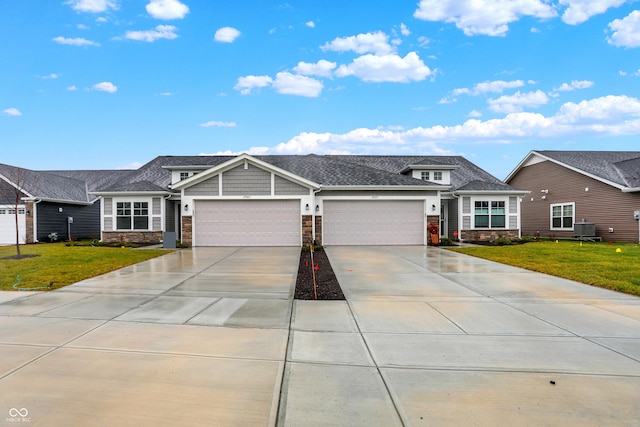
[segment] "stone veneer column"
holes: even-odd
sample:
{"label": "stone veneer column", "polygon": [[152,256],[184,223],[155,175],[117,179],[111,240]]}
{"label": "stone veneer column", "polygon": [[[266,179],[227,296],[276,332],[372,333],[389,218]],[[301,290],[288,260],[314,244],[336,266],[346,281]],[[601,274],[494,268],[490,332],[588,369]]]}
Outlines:
{"label": "stone veneer column", "polygon": [[186,245],[191,246],[192,244],[192,216],[182,216],[182,222],[181,242]]}
{"label": "stone veneer column", "polygon": [[26,229],[26,243],[35,243],[34,228],[34,207],[35,205],[33,201],[27,201],[25,204],[25,209],[26,217],[25,215]]}
{"label": "stone veneer column", "polygon": [[313,215],[302,215],[302,245],[305,246],[311,245],[313,242]]}
{"label": "stone veneer column", "polygon": [[315,238],[316,242],[318,245],[322,245],[322,216],[315,216]]}

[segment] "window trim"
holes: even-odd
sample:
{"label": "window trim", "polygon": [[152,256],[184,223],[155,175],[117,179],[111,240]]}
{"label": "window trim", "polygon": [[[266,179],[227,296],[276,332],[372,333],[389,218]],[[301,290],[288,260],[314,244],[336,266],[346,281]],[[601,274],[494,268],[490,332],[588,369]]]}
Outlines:
{"label": "window trim", "polygon": [[430,181],[430,171],[421,171],[421,179],[424,181]]}
{"label": "window trim", "polygon": [[433,180],[436,181],[442,181],[443,179],[443,172],[441,171],[434,171],[433,174]]}
{"label": "window trim", "polygon": [[[555,231],[574,231],[575,219],[576,212],[575,207],[575,202],[566,202],[562,203],[558,203],[550,204],[549,211],[549,220],[550,230]],[[561,221],[562,227],[554,227],[553,220],[559,217],[554,217],[553,212],[553,207],[560,207],[562,211]],[[569,218],[564,216],[564,208],[567,206],[571,206],[572,210],[571,223],[571,227],[564,227],[564,218]]]}
{"label": "window trim", "polygon": [[[507,202],[504,200],[495,199],[497,200],[484,199],[482,200],[473,200],[473,210],[471,214],[473,218],[473,229],[480,229],[493,230],[498,229],[507,229],[507,220],[508,216],[507,211]],[[485,226],[479,226],[477,219],[478,215],[486,219],[487,225]],[[503,214],[494,214],[492,210],[501,208],[497,206],[493,207],[495,203],[497,205],[501,203],[503,205],[501,209],[503,210]],[[493,217],[501,217],[503,225],[498,226],[494,225]],[[482,206],[479,209],[486,209],[486,213],[477,214],[478,204],[486,204],[486,207]]]}
{"label": "window trim", "polygon": [[[150,231],[149,225],[151,224],[149,209],[149,201],[139,201],[128,200],[124,201],[116,201],[115,218],[115,231]],[[136,227],[136,222],[146,217],[146,227],[142,228]],[[129,224],[128,228],[120,228],[120,221],[123,220],[128,219]]]}

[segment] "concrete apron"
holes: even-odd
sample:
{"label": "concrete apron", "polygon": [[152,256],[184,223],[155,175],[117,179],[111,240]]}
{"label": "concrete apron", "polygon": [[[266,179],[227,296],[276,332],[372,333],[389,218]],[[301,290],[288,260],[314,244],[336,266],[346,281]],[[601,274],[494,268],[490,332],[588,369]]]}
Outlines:
{"label": "concrete apron", "polygon": [[418,247],[333,247],[327,251],[348,301],[292,301],[299,254],[298,248],[201,248],[177,252],[48,293],[0,293],[0,424],[11,425],[235,425],[239,426],[392,425],[555,425],[568,422],[574,425],[638,425],[640,418],[640,299],[432,248]]}
{"label": "concrete apron", "polygon": [[434,248],[414,247],[332,247],[327,250],[348,302],[295,302],[285,376],[285,399],[281,402],[280,425],[533,425],[640,425],[640,299]]}
{"label": "concrete apron", "polygon": [[173,253],[48,293],[1,293],[0,301],[0,425],[65,426],[73,425],[92,426],[222,425],[257,426],[275,425],[286,354],[291,309],[300,248],[198,248]]}

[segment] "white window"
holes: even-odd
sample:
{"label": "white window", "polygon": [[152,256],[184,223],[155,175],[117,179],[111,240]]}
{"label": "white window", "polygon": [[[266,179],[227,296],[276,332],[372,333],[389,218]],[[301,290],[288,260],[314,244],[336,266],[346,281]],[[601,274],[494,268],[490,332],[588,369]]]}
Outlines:
{"label": "white window", "polygon": [[443,177],[443,173],[440,171],[435,171],[433,175],[434,182],[435,181],[442,181]]}
{"label": "white window", "polygon": [[474,220],[475,228],[505,228],[505,201],[475,201]]}
{"label": "white window", "polygon": [[148,202],[117,202],[116,211],[116,226],[118,230],[149,230],[149,217]]}
{"label": "white window", "polygon": [[186,179],[189,178],[189,172],[180,172],[180,179],[181,181]]}
{"label": "white window", "polygon": [[551,230],[573,230],[573,225],[575,221],[575,203],[567,203],[563,204],[555,204],[551,205]]}
{"label": "white window", "polygon": [[421,174],[421,179],[425,181],[429,181],[430,179],[430,172],[428,171],[422,171]]}

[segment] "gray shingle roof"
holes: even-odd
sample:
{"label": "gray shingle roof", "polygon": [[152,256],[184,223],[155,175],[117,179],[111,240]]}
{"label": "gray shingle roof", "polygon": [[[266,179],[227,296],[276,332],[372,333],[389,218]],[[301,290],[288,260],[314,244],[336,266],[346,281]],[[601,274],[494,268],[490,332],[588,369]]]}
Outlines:
{"label": "gray shingle roof", "polygon": [[461,156],[371,156],[348,155],[344,156],[333,156],[353,162],[368,165],[372,167],[381,169],[398,174],[409,165],[431,165],[458,166],[451,171],[451,192],[461,189],[485,191],[493,184],[495,190],[501,187],[503,191],[515,191],[516,189],[505,184],[495,177]]}
{"label": "gray shingle roof", "polygon": [[636,188],[640,187],[640,151],[563,151],[543,150],[545,151],[533,151],[558,162],[582,171],[586,173],[616,184],[623,187]]}
{"label": "gray shingle roof", "polygon": [[3,164],[0,164],[0,174],[15,184],[21,185],[25,191],[35,197],[50,200],[65,201],[81,203],[86,203],[91,201],[87,191],[87,186],[84,181],[51,173],[31,170]]}

